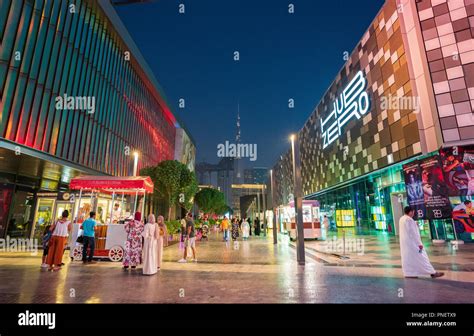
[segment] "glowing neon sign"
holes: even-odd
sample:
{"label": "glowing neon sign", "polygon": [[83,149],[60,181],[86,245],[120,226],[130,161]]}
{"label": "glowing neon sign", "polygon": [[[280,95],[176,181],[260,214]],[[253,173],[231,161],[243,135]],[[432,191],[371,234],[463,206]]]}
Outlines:
{"label": "glowing neon sign", "polygon": [[350,121],[355,116],[358,120],[370,110],[370,102],[368,93],[365,90],[367,86],[367,80],[364,76],[362,71],[359,71],[345,88],[333,104],[333,108],[332,111],[326,119],[321,121],[321,129],[323,141],[323,149],[327,148],[332,143],[341,135],[341,131],[344,125]]}

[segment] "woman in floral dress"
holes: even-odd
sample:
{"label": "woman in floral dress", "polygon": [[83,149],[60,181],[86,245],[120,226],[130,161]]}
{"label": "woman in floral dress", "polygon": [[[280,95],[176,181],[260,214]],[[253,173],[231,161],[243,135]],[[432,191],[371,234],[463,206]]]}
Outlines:
{"label": "woman in floral dress", "polygon": [[232,232],[232,238],[235,242],[239,236],[239,225],[238,221],[234,218],[232,221],[232,228],[231,226]]}
{"label": "woman in floral dress", "polygon": [[141,263],[142,245],[142,233],[144,230],[144,225],[141,219],[141,213],[136,211],[134,221],[125,224],[125,229],[127,233],[127,240],[125,246],[125,250],[123,262],[124,269],[128,269],[129,265],[133,269]]}

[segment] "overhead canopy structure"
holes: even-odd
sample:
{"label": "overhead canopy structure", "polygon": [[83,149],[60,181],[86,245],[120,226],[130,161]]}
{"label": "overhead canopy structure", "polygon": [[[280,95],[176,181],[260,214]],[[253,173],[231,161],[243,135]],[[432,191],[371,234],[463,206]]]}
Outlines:
{"label": "overhead canopy structure", "polygon": [[86,189],[108,191],[117,193],[134,194],[138,191],[138,192],[142,193],[146,192],[151,193],[154,191],[154,185],[150,177],[146,176],[126,176],[122,177],[108,176],[80,176],[82,177],[73,178],[70,183],[70,188],[73,190]]}
{"label": "overhead canopy structure", "polygon": [[[304,199],[302,203],[304,205],[311,205],[319,208],[320,204],[318,200],[308,200]],[[288,205],[291,207],[294,207],[294,201],[290,201]]]}

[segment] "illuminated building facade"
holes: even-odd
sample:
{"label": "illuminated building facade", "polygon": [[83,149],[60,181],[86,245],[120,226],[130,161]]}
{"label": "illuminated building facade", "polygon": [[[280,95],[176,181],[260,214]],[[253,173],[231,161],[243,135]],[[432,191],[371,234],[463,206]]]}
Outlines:
{"label": "illuminated building facade", "polygon": [[183,128],[177,128],[176,131],[175,150],[174,159],[186,165],[190,171],[194,171],[196,163],[195,164],[196,154],[196,147],[195,143],[192,139],[187,131]]}
{"label": "illuminated building facade", "polygon": [[265,184],[269,178],[268,169],[263,167],[253,167],[255,168],[250,168],[244,169],[244,183],[249,184]]}
{"label": "illuminated building facade", "polygon": [[0,2],[0,197],[0,236],[33,236],[39,212],[43,214],[42,222],[58,216],[59,193],[68,189],[69,179],[80,174],[101,175],[132,175],[134,154],[138,152],[138,168],[158,164],[161,160],[174,159],[175,147],[176,120],[167,103],[161,88],[109,1],[81,0],[70,1],[56,0],[6,0]]}

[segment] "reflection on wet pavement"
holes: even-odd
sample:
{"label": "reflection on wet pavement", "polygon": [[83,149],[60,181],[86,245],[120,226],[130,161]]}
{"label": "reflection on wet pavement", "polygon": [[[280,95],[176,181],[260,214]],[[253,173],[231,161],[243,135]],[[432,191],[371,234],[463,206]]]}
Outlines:
{"label": "reflection on wet pavement", "polygon": [[[379,244],[367,241],[367,253],[342,263],[338,257],[319,252],[323,246],[316,242],[307,242],[306,266],[298,266],[296,262],[296,251],[291,245],[281,242],[275,246],[271,237],[253,237],[248,241],[239,241],[238,245],[222,242],[221,237],[213,233],[209,242],[197,242],[199,262],[182,264],[175,262],[182,257],[182,246],[178,244],[165,248],[163,269],[155,276],[142,276],[141,269],[124,271],[119,263],[104,261],[85,266],[79,262],[71,262],[66,252],[64,259],[67,265],[59,272],[47,272],[40,269],[40,255],[32,256],[27,253],[0,253],[0,303],[7,303],[293,303],[302,302],[331,303],[474,303],[474,274],[464,269],[472,254],[464,254],[460,257],[444,254],[441,247],[439,256],[433,255],[433,263],[439,266],[446,264],[446,277],[439,279],[404,279],[399,266],[398,251],[390,240],[383,249]],[[452,267],[459,259],[460,270]]]}

